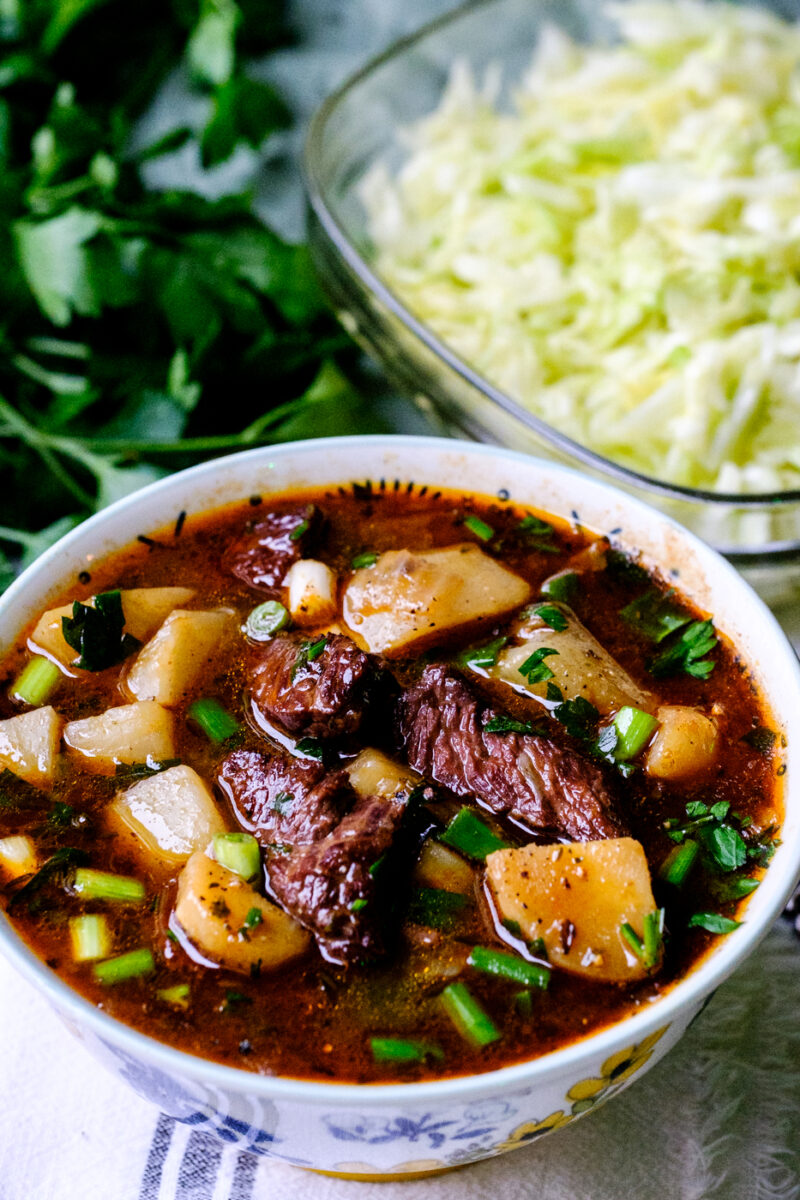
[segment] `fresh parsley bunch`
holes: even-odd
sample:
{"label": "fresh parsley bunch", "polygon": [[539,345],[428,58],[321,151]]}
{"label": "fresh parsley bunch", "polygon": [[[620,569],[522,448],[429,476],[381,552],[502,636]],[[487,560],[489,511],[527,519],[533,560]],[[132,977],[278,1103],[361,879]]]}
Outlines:
{"label": "fresh parsley bunch", "polygon": [[[206,167],[225,161],[241,143],[258,148],[291,117],[276,90],[250,75],[249,62],[289,37],[278,0],[39,0],[16,0],[0,6],[0,459],[4,480],[0,501],[0,584],[8,581],[20,559],[25,564],[84,515],[160,475],[209,455],[264,442],[367,426],[363,412],[340,370],[350,344],[326,311],[304,246],[288,245],[256,219],[247,193],[211,201],[193,193],[149,190],[143,164],[193,140]],[[206,100],[207,116],[199,128],[177,127],[156,143],[136,149],[135,125],[163,82],[176,71]]]}

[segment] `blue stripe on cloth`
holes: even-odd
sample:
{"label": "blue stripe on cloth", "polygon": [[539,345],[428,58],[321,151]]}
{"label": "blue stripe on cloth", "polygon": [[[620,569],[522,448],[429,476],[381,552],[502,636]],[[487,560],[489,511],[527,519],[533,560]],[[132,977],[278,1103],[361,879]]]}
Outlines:
{"label": "blue stripe on cloth", "polygon": [[159,1117],[142,1177],[139,1200],[157,1200],[165,1161],[167,1157],[175,1126],[175,1119],[162,1113]]}
{"label": "blue stripe on cloth", "polygon": [[175,1200],[211,1200],[214,1190],[224,1149],[223,1143],[213,1134],[194,1129],[188,1140],[179,1171],[175,1196]]}
{"label": "blue stripe on cloth", "polygon": [[260,1156],[249,1152],[240,1152],[237,1158],[232,1181],[231,1189],[229,1195],[229,1200],[251,1200],[253,1193]]}

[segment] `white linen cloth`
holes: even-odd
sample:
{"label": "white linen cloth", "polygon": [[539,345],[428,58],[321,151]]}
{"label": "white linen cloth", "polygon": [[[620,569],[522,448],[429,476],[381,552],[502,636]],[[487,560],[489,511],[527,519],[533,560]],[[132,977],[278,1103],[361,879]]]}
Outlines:
{"label": "white linen cloth", "polygon": [[319,1176],[244,1152],[163,1116],[105,1071],[65,1029],[42,998],[0,959],[0,1200],[489,1200],[773,1200],[800,1200],[800,942],[781,920],[762,946],[721,989],[678,1046],[665,1059],[601,1109],[526,1148],[446,1175],[415,1181],[378,1184],[353,1182]]}

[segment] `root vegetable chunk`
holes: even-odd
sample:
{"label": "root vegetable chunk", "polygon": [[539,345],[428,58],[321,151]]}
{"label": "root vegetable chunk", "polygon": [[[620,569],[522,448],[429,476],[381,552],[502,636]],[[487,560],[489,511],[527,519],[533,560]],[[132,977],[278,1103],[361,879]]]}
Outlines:
{"label": "root vegetable chunk", "polygon": [[36,871],[38,867],[37,853],[33,842],[29,837],[22,835],[15,835],[0,840],[0,878],[15,879]]}
{"label": "root vegetable chunk", "polygon": [[390,656],[403,653],[410,647],[437,640],[449,631],[465,625],[487,624],[525,603],[531,591],[528,583],[493,560],[474,545],[469,544],[427,551],[393,550],[381,554],[374,566],[356,571],[345,591],[343,601],[344,620],[357,641],[369,651]]}
{"label": "root vegetable chunk", "polygon": [[312,936],[284,911],[266,900],[247,882],[212,859],[203,851],[196,851],[189,859],[180,876],[174,916],[189,940],[208,958],[231,970],[246,974],[255,969],[271,970],[305,953]]}
{"label": "root vegetable chunk", "polygon": [[195,850],[207,848],[216,833],[224,832],[226,828],[208,785],[192,768],[181,764],[142,781],[117,796],[107,810],[107,819],[113,829],[136,844],[148,860],[153,860],[167,868],[184,863]]}
{"label": "root vegetable chunk", "polygon": [[[179,587],[157,587],[152,588],[123,589],[120,593],[125,621],[124,631],[143,642],[154,633],[173,609],[188,602],[194,594],[194,589]],[[65,666],[72,664],[77,658],[76,652],[64,639],[62,631],[62,617],[72,617],[73,605],[69,604],[46,612],[40,618],[29,640],[29,644],[33,649],[41,651]],[[82,602],[94,606],[94,596]]]}
{"label": "root vegetable chunk", "polygon": [[64,729],[64,740],[71,749],[89,760],[87,765],[101,773],[111,773],[115,765],[163,761],[175,757],[172,714],[156,702],[144,701],[109,709],[100,715],[71,722]]}
{"label": "root vegetable chunk", "polygon": [[[564,630],[554,630],[535,614],[525,619],[518,627],[516,636],[523,644],[509,647],[500,653],[496,665],[487,671],[490,676],[504,681],[518,691],[541,698],[546,697],[547,683],[551,682],[559,688],[565,700],[573,700],[580,696],[595,706],[603,716],[627,705],[651,712],[653,708],[653,698],[644,692],[568,608],[548,603],[548,607],[557,607],[568,624]],[[552,673],[552,678],[532,685],[518,670],[532,654],[545,646],[558,652],[546,657],[546,666]]]}
{"label": "root vegetable chunk", "polygon": [[718,732],[715,722],[692,706],[661,706],[656,713],[659,726],[645,760],[645,769],[650,776],[663,779],[682,779],[705,772],[716,760],[718,749]]}
{"label": "root vegetable chunk", "polygon": [[405,792],[422,782],[418,774],[406,766],[402,766],[379,751],[371,748],[366,748],[346,765],[352,787],[361,797],[374,796],[382,796],[389,798],[400,792]]}
{"label": "root vegetable chunk", "polygon": [[414,871],[415,882],[427,887],[437,888],[456,893],[471,893],[475,880],[475,871],[462,856],[437,841],[428,839],[424,844]]}
{"label": "root vegetable chunk", "polygon": [[296,624],[314,626],[331,621],[337,616],[337,579],[334,573],[325,563],[311,559],[303,559],[294,563],[288,572],[283,582],[283,586],[288,589],[288,607]]}
{"label": "root vegetable chunk", "polygon": [[611,982],[624,982],[642,978],[649,973],[621,935],[621,926],[627,922],[642,938],[644,917],[656,909],[644,848],[636,841],[628,837],[562,845],[535,845],[495,851],[487,857],[487,878],[502,920],[518,923],[525,940],[543,939],[552,965],[585,977]]}
{"label": "root vegetable chunk", "polygon": [[0,768],[4,768],[19,776],[34,786],[45,787],[52,783],[61,732],[61,719],[51,706],[44,706],[8,719],[0,721]]}
{"label": "root vegetable chunk", "polygon": [[155,635],[143,648],[134,662],[127,677],[126,686],[131,695],[142,701],[153,700],[168,706],[177,705],[192,687],[209,660],[217,656],[235,627],[235,615],[229,610],[195,611],[176,609],[171,613]]}

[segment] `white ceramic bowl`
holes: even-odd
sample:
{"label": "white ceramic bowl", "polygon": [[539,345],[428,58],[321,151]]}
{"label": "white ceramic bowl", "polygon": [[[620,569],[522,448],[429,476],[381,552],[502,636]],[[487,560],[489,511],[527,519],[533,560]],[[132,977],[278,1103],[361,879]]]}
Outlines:
{"label": "white ceramic bowl", "polygon": [[0,638],[5,645],[72,579],[96,559],[174,521],[180,511],[198,512],[256,493],[267,496],[300,487],[385,479],[472,490],[492,496],[504,489],[517,501],[568,517],[575,512],[583,526],[613,535],[622,548],[642,552],[646,562],[676,575],[679,588],[713,616],[717,627],[731,638],[760,684],[778,730],[786,736],[785,817],[781,843],[762,883],[750,900],[742,927],[726,937],[690,975],[647,1009],[565,1048],[531,1061],[488,1073],[428,1083],[357,1086],[265,1077],[203,1060],[168,1047],[116,1022],[77,994],[32,953],[0,915],[0,949],[45,996],[87,1048],[142,1095],[179,1120],[217,1132],[223,1139],[300,1166],[366,1178],[433,1172],[501,1153],[563,1126],[618,1092],[672,1048],[712,992],[756,946],[784,905],[800,869],[800,669],[789,644],[772,615],[729,564],[670,519],[616,489],[555,464],[487,446],[416,437],[348,437],[253,450],[184,471],[115,504],[62,539],[23,574],[0,601]]}

